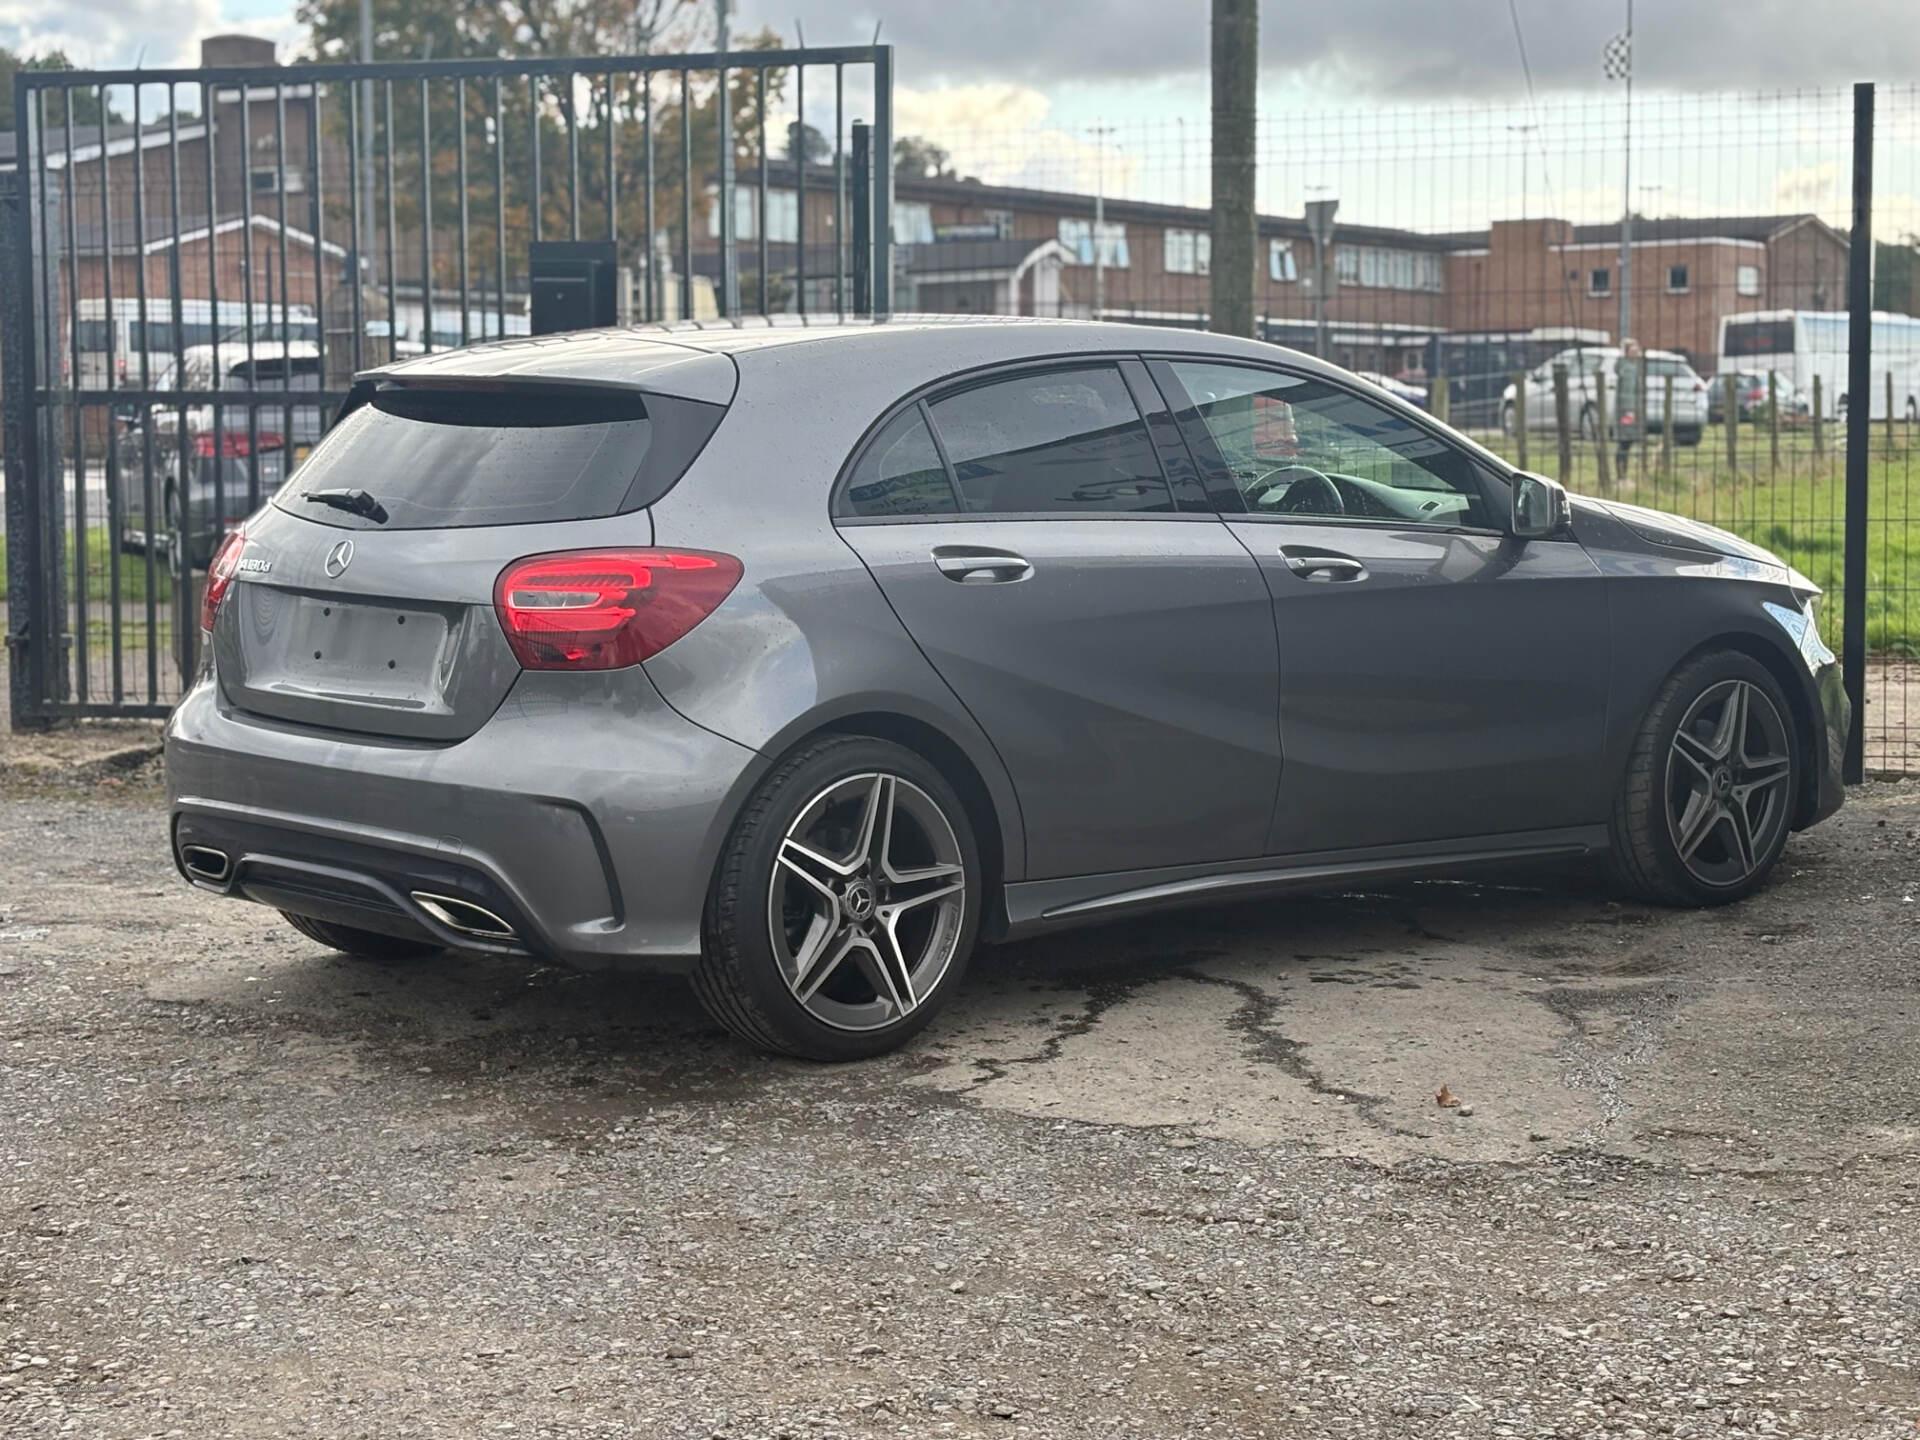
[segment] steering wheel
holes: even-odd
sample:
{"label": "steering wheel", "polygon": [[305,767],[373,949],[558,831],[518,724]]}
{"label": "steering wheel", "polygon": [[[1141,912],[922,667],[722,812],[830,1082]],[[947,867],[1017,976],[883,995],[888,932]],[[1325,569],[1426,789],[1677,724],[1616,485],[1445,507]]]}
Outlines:
{"label": "steering wheel", "polygon": [[1249,504],[1262,510],[1320,515],[1342,515],[1346,513],[1343,498],[1335,482],[1323,472],[1303,464],[1290,464],[1262,474],[1249,484],[1246,498]]}

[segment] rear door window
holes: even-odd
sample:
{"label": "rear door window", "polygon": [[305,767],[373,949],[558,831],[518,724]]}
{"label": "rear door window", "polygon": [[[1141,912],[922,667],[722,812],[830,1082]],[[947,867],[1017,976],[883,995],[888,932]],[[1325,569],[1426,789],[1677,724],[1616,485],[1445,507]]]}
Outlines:
{"label": "rear door window", "polygon": [[[684,471],[717,425],[725,407],[628,391],[545,388],[443,389],[395,386],[379,390],[339,420],[275,497],[277,507],[308,519],[346,528],[419,529],[555,522],[602,517],[653,503]],[[389,516],[383,524],[304,498],[313,491],[364,489]]]}
{"label": "rear door window", "polygon": [[1027,374],[979,385],[933,402],[928,408],[950,464],[963,511],[976,514],[1092,514],[1122,512],[1173,512],[1175,507],[1144,422],[1116,366],[1100,365]]}

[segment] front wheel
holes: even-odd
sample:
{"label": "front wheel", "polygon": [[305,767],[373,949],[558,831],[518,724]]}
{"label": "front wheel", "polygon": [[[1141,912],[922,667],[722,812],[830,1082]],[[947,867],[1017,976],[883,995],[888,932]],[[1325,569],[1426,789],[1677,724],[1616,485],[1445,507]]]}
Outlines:
{"label": "front wheel", "polygon": [[806,745],[782,761],[755,790],[725,846],[706,910],[702,954],[691,975],[695,994],[713,1017],[743,1039],[764,1049],[815,1060],[848,1061],[892,1051],[925,1026],[958,983],[977,935],[983,888],[977,842],[964,807],[948,780],[922,756],[892,743],[864,737],[834,736]]}
{"label": "front wheel", "polygon": [[1735,651],[1713,651],[1686,663],[1665,682],[1645,715],[1633,747],[1611,825],[1612,860],[1619,881],[1639,898],[1663,904],[1706,906],[1742,899],[1763,884],[1785,846],[1801,772],[1798,741],[1787,700],[1771,674],[1753,658]]}

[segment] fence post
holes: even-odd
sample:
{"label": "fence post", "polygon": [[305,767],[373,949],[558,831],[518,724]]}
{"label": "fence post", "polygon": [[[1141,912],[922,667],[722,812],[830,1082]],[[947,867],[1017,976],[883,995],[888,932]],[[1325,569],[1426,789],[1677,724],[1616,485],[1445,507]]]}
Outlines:
{"label": "fence post", "polygon": [[1527,395],[1527,373],[1522,371],[1514,373],[1515,402],[1514,407],[1517,465],[1521,470],[1529,469]]}
{"label": "fence post", "polygon": [[[1635,397],[1636,411],[1639,421],[1640,439],[1636,449],[1635,461],[1639,480],[1643,485],[1647,477],[1649,442],[1648,383],[1648,372],[1644,359],[1637,383],[1637,393]],[[1671,431],[1671,411],[1663,422],[1663,431]]]}
{"label": "fence post", "polygon": [[24,160],[28,150],[22,145],[22,167],[0,175],[0,283],[0,378],[4,383],[4,453],[8,623],[5,642],[8,651],[11,725],[17,730],[39,723],[44,692],[37,682],[46,666],[36,646],[44,646],[49,630],[43,610],[47,589],[41,571],[39,508],[38,414],[33,402],[35,346],[30,205]]}
{"label": "fence post", "polygon": [[865,122],[855,121],[851,127],[852,209],[851,215],[853,310],[857,316],[870,316],[873,312],[873,255],[871,232],[873,194],[871,170],[871,127]]}
{"label": "fence post", "polygon": [[891,46],[876,47],[873,69],[875,111],[870,160],[873,175],[872,244],[872,307],[874,315],[885,318],[892,315],[893,251],[892,213],[894,188],[893,133],[894,82]]}
{"label": "fence post", "polygon": [[1817,374],[1812,377],[1811,418],[1812,452],[1816,458],[1825,454],[1823,414],[1824,405],[1822,377]]}
{"label": "fence post", "polygon": [[1890,367],[1885,374],[1887,451],[1890,456],[1893,451],[1895,439],[1895,390],[1892,372]]}
{"label": "fence post", "polygon": [[1554,364],[1552,372],[1558,454],[1558,480],[1564,485],[1570,484],[1573,467],[1572,430],[1570,416],[1569,375],[1565,363]]}
{"label": "fence post", "polygon": [[1671,374],[1664,376],[1663,416],[1664,416],[1659,467],[1659,474],[1668,478],[1672,477],[1674,396],[1675,377]]}
{"label": "fence post", "polygon": [[1875,86],[1869,81],[1854,86],[1853,212],[1848,274],[1850,423],[1846,435],[1846,485],[1843,644],[1843,681],[1853,709],[1843,769],[1844,781],[1855,784],[1864,778],[1864,731],[1866,644],[1866,619],[1872,312],[1872,204]]}
{"label": "fence post", "polygon": [[1610,494],[1612,489],[1612,466],[1608,446],[1610,441],[1605,371],[1596,367],[1594,375],[1596,430],[1595,438],[1598,482],[1598,489],[1602,495]]}
{"label": "fence post", "polygon": [[1769,469],[1770,480],[1777,475],[1779,464],[1779,399],[1777,379],[1777,372],[1769,370],[1767,380],[1767,400],[1770,450]]}
{"label": "fence post", "polygon": [[1728,468],[1736,484],[1739,472],[1738,435],[1739,411],[1738,397],[1734,392],[1734,386],[1729,385],[1726,389],[1723,405],[1723,422]]}
{"label": "fence post", "polygon": [[1430,378],[1428,407],[1429,413],[1442,424],[1450,423],[1450,378],[1443,373]]}

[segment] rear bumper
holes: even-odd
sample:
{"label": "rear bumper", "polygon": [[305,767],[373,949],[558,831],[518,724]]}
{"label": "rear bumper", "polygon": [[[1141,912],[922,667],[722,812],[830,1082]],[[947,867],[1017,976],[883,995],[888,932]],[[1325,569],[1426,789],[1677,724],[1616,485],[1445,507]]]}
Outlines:
{"label": "rear bumper", "polygon": [[1795,829],[1803,829],[1834,814],[1845,801],[1844,759],[1853,710],[1844,688],[1840,663],[1830,658],[1813,670],[1812,680],[1820,733],[1815,737],[1814,754],[1816,775],[1806,790]]}
{"label": "rear bumper", "polygon": [[[698,953],[702,912],[718,851],[740,799],[765,766],[758,754],[695,726],[668,708],[638,668],[596,676],[524,674],[492,720],[456,745],[392,742],[270,721],[225,708],[213,683],[198,685],[174,712],[166,739],[173,847],[184,878],[201,888],[340,923],[475,950],[533,954],[587,967],[639,959],[674,963]],[[443,919],[474,920],[460,903],[501,918],[511,935],[488,935],[489,925],[462,931]],[[226,871],[200,853],[197,868],[181,859],[188,845],[226,856]]]}

